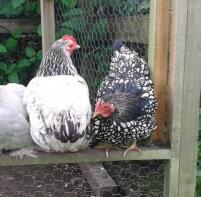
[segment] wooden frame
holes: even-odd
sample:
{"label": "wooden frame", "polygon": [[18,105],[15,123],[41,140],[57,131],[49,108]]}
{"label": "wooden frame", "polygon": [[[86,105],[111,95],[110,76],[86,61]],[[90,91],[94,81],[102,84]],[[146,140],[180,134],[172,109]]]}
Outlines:
{"label": "wooden frame", "polygon": [[126,158],[123,158],[123,151],[119,151],[111,150],[109,154],[109,157],[107,158],[104,151],[94,150],[86,150],[76,153],[55,153],[57,154],[40,153],[36,159],[27,157],[23,158],[22,160],[18,159],[12,159],[8,156],[2,156],[0,160],[0,166],[4,166],[25,165],[46,164],[72,163],[93,162],[113,161],[134,160],[169,160],[171,157],[171,153],[170,149],[163,148],[163,149],[155,147],[150,148],[142,147],[142,153],[131,154],[127,154]]}
{"label": "wooden frame", "polygon": [[42,37],[43,55],[47,51],[55,40],[55,19],[54,0],[40,0],[41,14],[41,23],[42,33]]}
{"label": "wooden frame", "polygon": [[149,64],[151,68],[153,81],[156,89],[156,93],[158,101],[158,107],[156,115],[158,124],[158,128],[156,130],[152,135],[152,141],[160,144],[164,144],[167,141],[164,135],[165,128],[166,114],[166,92],[167,80],[168,60],[169,38],[169,0],[165,0],[161,1],[157,0],[151,0],[150,18],[149,49]]}
{"label": "wooden frame", "polygon": [[[201,9],[201,1],[193,0],[151,0],[150,26],[149,39],[149,62],[151,66],[154,80],[155,80],[157,94],[160,100],[159,113],[159,129],[163,131],[164,127],[165,119],[168,123],[168,129],[171,134],[171,149],[155,147],[151,148],[143,148],[142,154],[128,154],[125,160],[165,160],[165,170],[164,197],[189,197],[194,196],[196,169],[196,154],[198,123],[199,97],[200,85],[200,68],[201,57],[199,53],[201,44],[201,25],[200,21]],[[12,160],[8,157],[2,157],[0,161],[0,165],[22,165],[60,163],[85,162],[115,161],[122,160],[122,151],[111,151],[108,159],[103,152],[95,151],[84,151],[77,154],[73,153],[59,154],[50,154],[41,153],[37,159],[24,158],[23,160]],[[55,37],[54,0],[41,0],[42,39],[43,49],[44,54],[54,41]],[[170,28],[169,4],[171,1],[172,5],[171,28]],[[166,112],[166,87],[168,91],[168,97],[167,108],[168,116],[165,118]],[[169,72],[167,76],[167,69],[169,63]]]}
{"label": "wooden frame", "polygon": [[20,30],[25,33],[26,32],[31,33],[35,32],[37,27],[40,22],[40,20],[39,18],[29,19],[23,19],[19,18],[21,19],[0,19],[0,34],[3,33],[9,33],[14,32],[18,30]]}
{"label": "wooden frame", "polygon": [[168,104],[168,112],[170,116],[169,121],[171,136],[171,147],[172,157],[166,165],[166,171],[164,196],[171,197],[173,196],[184,197],[194,196],[196,171],[196,150],[197,144],[198,122],[199,107],[200,85],[200,68],[201,57],[199,54],[199,46],[201,45],[201,41],[199,38],[201,34],[201,25],[199,21],[201,12],[201,2],[194,0],[189,1],[187,0],[172,0],[173,9],[171,29],[170,59],[168,93],[169,97]]}

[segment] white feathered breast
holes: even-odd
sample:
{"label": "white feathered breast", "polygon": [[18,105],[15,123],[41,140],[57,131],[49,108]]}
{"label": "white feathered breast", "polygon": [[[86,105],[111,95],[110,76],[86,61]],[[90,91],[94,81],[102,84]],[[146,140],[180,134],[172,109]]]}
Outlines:
{"label": "white feathered breast", "polygon": [[88,145],[88,143],[85,138],[85,130],[90,120],[91,114],[91,108],[89,98],[89,93],[87,85],[83,78],[79,76],[74,76],[58,75],[60,76],[38,77],[34,77],[28,85],[24,95],[24,102],[27,108],[29,115],[31,126],[31,135],[36,144],[37,144],[47,151],[54,151],[58,152],[71,151],[76,151],[83,148]]}

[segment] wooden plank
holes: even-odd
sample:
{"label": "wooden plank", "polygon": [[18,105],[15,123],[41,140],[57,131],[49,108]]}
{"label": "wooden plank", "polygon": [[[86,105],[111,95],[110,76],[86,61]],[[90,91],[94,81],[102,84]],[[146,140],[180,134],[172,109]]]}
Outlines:
{"label": "wooden plank", "polygon": [[152,73],[152,77],[154,81],[158,103],[158,107],[156,115],[157,117],[158,126],[157,130],[153,133],[152,138],[153,142],[161,143],[165,143],[164,134],[166,115],[166,91],[167,83],[168,59],[169,37],[169,0],[159,1],[161,0],[154,0],[151,3],[150,28],[150,37],[149,58],[151,58],[149,62],[151,66]]}
{"label": "wooden plank", "polygon": [[109,158],[106,158],[105,153],[105,151],[97,150],[86,150],[81,152],[75,153],[56,153],[58,154],[38,153],[39,157],[35,159],[26,157],[21,160],[16,158],[11,159],[8,155],[4,156],[6,155],[0,157],[0,166],[4,166],[25,165],[47,164],[69,163],[91,162],[112,161],[133,160],[152,160],[156,159],[166,160],[171,158],[171,153],[170,149],[163,148],[157,147],[141,147],[142,151],[142,153],[132,152],[128,153],[126,157],[126,158],[123,159],[123,150],[111,150],[109,153]]}
{"label": "wooden plank", "polygon": [[11,33],[16,31],[19,30],[25,33],[37,32],[36,31],[37,27],[40,23],[40,20],[38,19],[0,19],[0,33]]}
{"label": "wooden plank", "polygon": [[[187,22],[186,24],[188,14],[187,10],[187,6],[188,0],[176,0],[172,1],[173,11],[172,17],[171,32],[170,55],[169,75],[168,86],[168,106],[167,111],[168,115],[168,129],[170,132],[171,146],[172,154],[172,158],[170,162],[166,164],[165,181],[165,197],[175,197],[179,196],[179,178],[180,174],[179,169],[181,160],[180,159],[181,142],[182,128],[182,124],[183,108],[185,107],[183,104],[184,95],[183,94],[185,75],[184,76],[185,68],[185,64],[186,42],[186,28]],[[184,156],[188,159],[189,153]]]}
{"label": "wooden plank", "polygon": [[198,134],[199,112],[200,86],[201,77],[200,79],[201,62],[201,41],[200,37],[201,33],[201,24],[200,20],[201,12],[201,1],[193,0],[188,1],[188,9],[186,29],[187,30],[186,37],[185,65],[184,76],[184,81],[183,98],[182,121],[181,145],[180,154],[180,162],[179,185],[179,197],[185,197],[194,196],[196,180],[197,141]]}
{"label": "wooden plank", "polygon": [[112,194],[110,193],[117,193],[120,189],[119,187],[108,173],[105,169],[102,164],[98,163],[90,163],[92,164],[86,163],[80,163],[79,166],[83,174],[87,180],[92,190],[96,197],[100,197],[109,196]]}
{"label": "wooden plank", "polygon": [[151,76],[153,80],[154,73],[155,57],[156,38],[156,21],[157,11],[156,13],[157,9],[157,0],[151,0],[150,3],[150,9],[149,26],[149,40],[148,57],[148,61],[150,68],[151,72]]}
{"label": "wooden plank", "polygon": [[55,14],[54,5],[54,0],[40,0],[41,14],[41,19],[42,37],[42,41],[43,55],[45,54],[47,50],[48,50],[55,40],[55,17],[54,12]]}
{"label": "wooden plank", "polygon": [[171,159],[165,163],[164,176],[164,189],[163,196],[166,197],[177,197],[178,195],[178,182],[179,164],[179,158],[173,158]]}

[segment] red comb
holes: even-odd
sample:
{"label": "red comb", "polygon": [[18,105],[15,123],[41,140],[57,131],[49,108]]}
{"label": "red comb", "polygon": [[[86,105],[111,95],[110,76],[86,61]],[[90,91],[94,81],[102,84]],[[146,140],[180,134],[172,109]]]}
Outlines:
{"label": "red comb", "polygon": [[73,36],[69,35],[64,35],[62,39],[65,41],[66,40],[70,40],[74,42],[76,42],[76,40]]}

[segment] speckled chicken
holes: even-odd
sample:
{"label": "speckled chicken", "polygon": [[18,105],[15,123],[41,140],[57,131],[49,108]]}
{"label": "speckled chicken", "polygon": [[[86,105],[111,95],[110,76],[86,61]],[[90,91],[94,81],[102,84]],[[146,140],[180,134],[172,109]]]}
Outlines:
{"label": "speckled chicken", "polygon": [[116,40],[113,45],[114,49],[115,49],[114,54],[111,59],[110,70],[108,75],[103,81],[98,91],[97,95],[94,115],[88,128],[88,135],[93,137],[93,141],[97,141],[109,144],[106,149],[106,155],[108,155],[108,151],[112,144],[115,145],[125,145],[132,142],[132,146],[127,149],[124,153],[124,158],[129,150],[134,150],[141,151],[136,145],[136,141],[147,138],[154,129],[156,129],[156,121],[154,117],[157,107],[157,103],[153,83],[150,78],[150,75],[147,63],[141,58],[138,55],[134,50],[131,50],[125,46],[121,40]]}
{"label": "speckled chicken", "polygon": [[30,132],[34,142],[47,152],[62,152],[69,151],[74,152],[84,148],[88,147],[88,140],[86,140],[86,134],[85,130],[91,118],[91,110],[88,87],[85,81],[77,72],[70,57],[74,50],[80,47],[77,43],[74,37],[66,35],[54,43],[53,44],[44,57],[42,61],[36,77],[29,82],[24,95],[24,101],[29,115],[31,128]]}
{"label": "speckled chicken", "polygon": [[30,135],[29,130],[30,127],[27,113],[24,105],[23,104],[23,97],[25,88],[23,85],[12,83],[5,85],[0,85],[0,147],[3,153],[9,153],[10,156],[18,156],[21,158],[24,156],[36,157],[34,150],[34,144]]}

